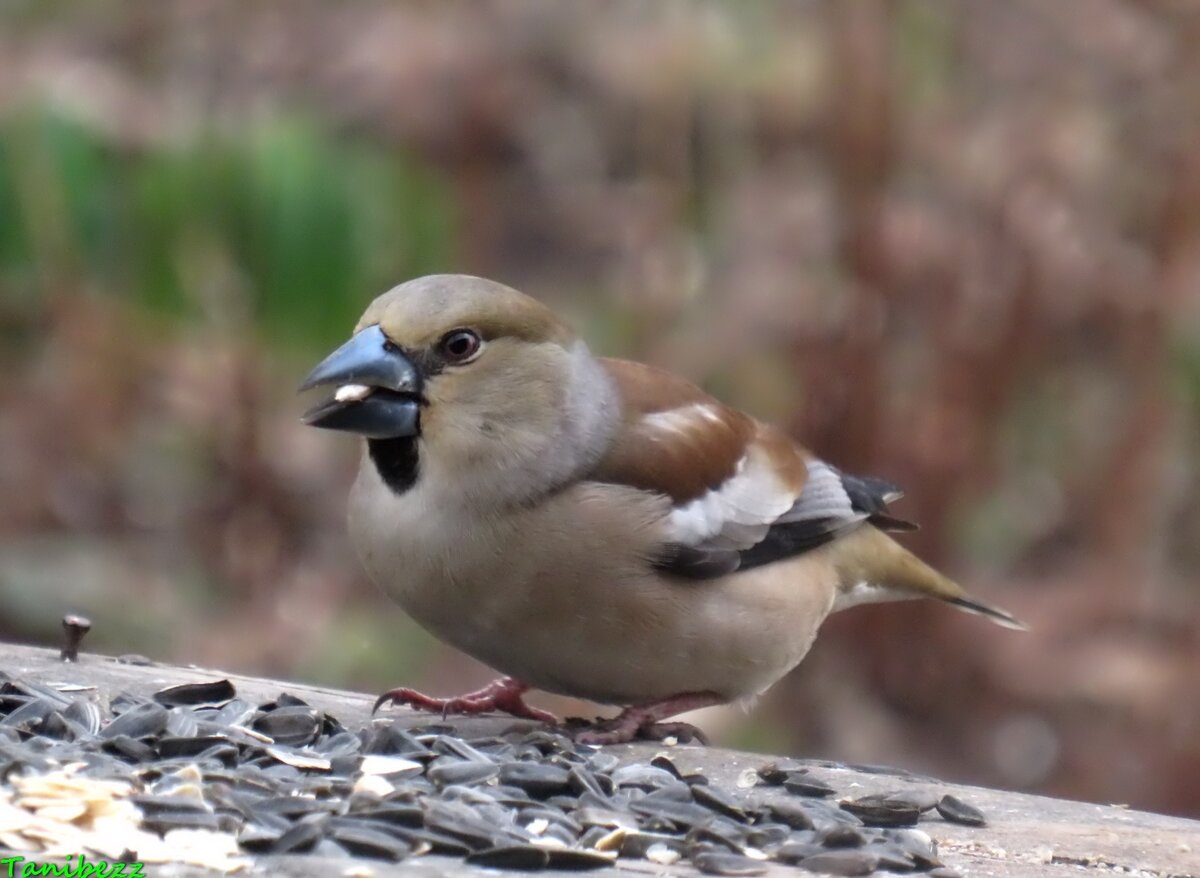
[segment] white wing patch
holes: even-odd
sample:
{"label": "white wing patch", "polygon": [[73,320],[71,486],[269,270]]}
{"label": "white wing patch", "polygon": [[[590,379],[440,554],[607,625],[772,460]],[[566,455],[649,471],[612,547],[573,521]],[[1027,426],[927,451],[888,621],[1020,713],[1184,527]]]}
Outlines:
{"label": "white wing patch", "polygon": [[795,495],[779,479],[765,455],[752,447],[738,463],[733,476],[719,487],[688,503],[673,510],[670,517],[672,540],[687,545],[705,543],[715,548],[746,549],[760,542],[772,524],[793,506]]}
{"label": "white wing patch", "polygon": [[778,518],[780,523],[822,519],[860,519],[865,517],[854,510],[851,499],[845,489],[840,472],[824,462],[814,459],[807,463],[808,478],[803,490],[793,506]]}
{"label": "white wing patch", "polygon": [[648,414],[642,417],[640,426],[653,432],[674,433],[684,433],[695,429],[703,422],[720,423],[720,417],[712,404],[704,403],[696,403],[687,406]]}

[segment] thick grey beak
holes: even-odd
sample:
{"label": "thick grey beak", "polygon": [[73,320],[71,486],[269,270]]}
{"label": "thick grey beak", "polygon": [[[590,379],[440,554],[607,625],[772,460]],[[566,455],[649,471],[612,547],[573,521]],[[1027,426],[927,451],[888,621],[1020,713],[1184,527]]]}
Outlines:
{"label": "thick grey beak", "polygon": [[305,413],[302,421],[311,426],[357,433],[368,438],[385,439],[419,435],[419,419],[423,381],[416,367],[395,345],[391,344],[380,328],[375,325],[363,329],[314,368],[299,387],[300,391],[323,385],[334,385],[355,391],[342,396],[341,392]]}

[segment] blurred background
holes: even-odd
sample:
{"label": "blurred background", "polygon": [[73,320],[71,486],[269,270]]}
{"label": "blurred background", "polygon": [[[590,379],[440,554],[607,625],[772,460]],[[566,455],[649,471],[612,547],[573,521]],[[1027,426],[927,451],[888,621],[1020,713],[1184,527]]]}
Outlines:
{"label": "blurred background", "polygon": [[[928,604],[860,608],[830,620],[809,658],[750,713],[728,708],[703,719],[720,744],[905,767],[956,779],[1200,816],[1200,5],[1190,0],[807,0],[803,2],[361,2],[186,0],[57,4],[4,0],[0,20],[0,639],[55,644],[65,610],[92,616],[91,648],[374,691],[403,682],[447,693],[488,680],[490,672],[423,635],[363,579],[343,531],[346,490],[357,463],[356,442],[299,426],[295,384],[381,290],[436,270],[483,274],[521,288],[569,314],[598,351],[667,365],[760,417],[777,420],[838,466],[895,480],[909,490],[897,512],[924,524],[909,545],[1033,626],[1025,636]],[[541,697],[541,705],[588,715],[594,707]]]}

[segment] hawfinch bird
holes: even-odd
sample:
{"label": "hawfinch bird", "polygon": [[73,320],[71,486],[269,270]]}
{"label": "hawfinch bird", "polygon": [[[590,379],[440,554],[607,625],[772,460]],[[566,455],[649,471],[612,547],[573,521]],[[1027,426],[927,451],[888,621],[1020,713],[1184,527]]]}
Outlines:
{"label": "hawfinch bird", "polygon": [[619,716],[575,730],[580,742],[610,743],[689,730],[682,724],[661,722],[683,711],[750,698],[764,691],[802,660],[827,614],[867,602],[930,596],[1015,628],[1015,618],[975,599],[892,540],[884,531],[910,529],[886,510],[901,491],[881,479],[849,475],[812,455],[783,432],[719,402],[682,378],[636,362],[599,358],[551,310],[516,290],[475,276],[423,277],[398,286],[371,302],[350,340],[316,367],[301,387],[334,386],[332,398],[305,414],[307,424],[364,436],[364,457],[349,502],[349,531],[369,576],[429,632],[506,675],[478,692],[441,700],[401,687],[378,700],[456,714],[493,711],[553,722],[555,717],[522,701],[530,687],[624,707]]}

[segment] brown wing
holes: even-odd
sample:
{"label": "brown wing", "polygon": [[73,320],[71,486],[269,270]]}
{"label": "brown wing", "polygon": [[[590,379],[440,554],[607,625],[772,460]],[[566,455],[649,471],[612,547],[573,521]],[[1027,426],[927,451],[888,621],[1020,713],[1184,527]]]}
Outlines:
{"label": "brown wing", "polygon": [[617,385],[623,403],[621,428],[608,455],[599,463],[591,478],[657,492],[672,498],[670,543],[664,547],[664,568],[681,575],[702,579],[796,555],[839,536],[867,520],[886,519],[882,506],[899,493],[887,483],[850,477],[816,459],[780,431],[724,405],[689,382],[662,370],[629,361],[606,359],[601,361]]}
{"label": "brown wing", "polygon": [[659,492],[673,499],[673,518],[680,541],[696,543],[715,538],[752,546],[778,517],[790,509],[802,491],[807,477],[806,453],[782,433],[720,403],[694,385],[663,370],[628,361],[606,359],[601,361],[616,383],[623,403],[621,428],[608,455],[598,465],[591,478]]}

